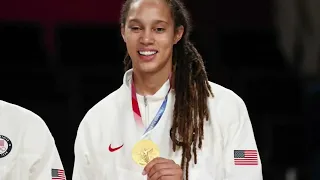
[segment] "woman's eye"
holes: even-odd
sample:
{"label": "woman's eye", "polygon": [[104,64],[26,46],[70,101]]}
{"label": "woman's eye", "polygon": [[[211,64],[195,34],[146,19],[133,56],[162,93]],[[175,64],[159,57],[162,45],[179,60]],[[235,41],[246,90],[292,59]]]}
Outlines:
{"label": "woman's eye", "polygon": [[142,29],[138,27],[137,27],[131,27],[129,28],[133,31],[138,31]]}
{"label": "woman's eye", "polygon": [[155,31],[161,33],[162,31],[163,33],[165,29],[163,28],[156,28]]}

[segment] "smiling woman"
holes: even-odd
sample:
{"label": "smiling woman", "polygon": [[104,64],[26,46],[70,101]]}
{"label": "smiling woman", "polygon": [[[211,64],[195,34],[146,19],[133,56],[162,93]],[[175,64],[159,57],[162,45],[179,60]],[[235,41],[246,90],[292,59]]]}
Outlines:
{"label": "smiling woman", "polygon": [[[75,144],[75,165],[73,176],[73,180],[86,179],[127,179],[138,180],[147,178],[151,180],[163,179],[174,180],[189,179],[194,180],[199,179],[216,180],[227,179],[231,180],[235,179],[258,180],[262,179],[261,164],[249,116],[245,105],[241,98],[231,91],[208,80],[203,61],[201,56],[189,40],[189,36],[191,29],[189,14],[180,0],[127,0],[123,6],[121,13],[121,33],[127,48],[127,54],[124,61],[125,65],[125,73],[122,86],[117,90],[109,95],[89,110],[80,125]],[[121,147],[116,150],[109,147]]]}

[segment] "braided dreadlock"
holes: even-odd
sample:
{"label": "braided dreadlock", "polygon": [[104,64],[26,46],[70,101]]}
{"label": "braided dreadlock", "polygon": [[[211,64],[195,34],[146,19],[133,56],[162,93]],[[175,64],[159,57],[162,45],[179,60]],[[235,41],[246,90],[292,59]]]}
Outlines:
{"label": "braided dreadlock", "polygon": [[[207,104],[207,99],[210,95],[213,96],[208,80],[203,60],[201,56],[189,39],[189,35],[191,30],[191,25],[188,11],[186,9],[180,0],[165,0],[170,8],[176,29],[182,25],[184,28],[184,33],[181,40],[177,44],[173,46],[173,56],[172,60],[173,62],[174,82],[173,87],[177,93],[175,95],[175,100],[173,116],[173,123],[170,132],[170,136],[173,143],[173,151],[176,151],[177,146],[182,147],[182,154],[181,167],[184,172],[184,177],[188,180],[188,175],[189,163],[193,152],[194,158],[194,163],[197,164],[197,141],[198,143],[198,148],[202,148],[202,141],[204,138],[204,128],[203,130],[204,121],[209,119],[209,112]],[[120,21],[124,26],[127,16],[131,4],[135,0],[127,0],[122,7]],[[126,71],[132,67],[131,59],[127,52],[124,61]]]}

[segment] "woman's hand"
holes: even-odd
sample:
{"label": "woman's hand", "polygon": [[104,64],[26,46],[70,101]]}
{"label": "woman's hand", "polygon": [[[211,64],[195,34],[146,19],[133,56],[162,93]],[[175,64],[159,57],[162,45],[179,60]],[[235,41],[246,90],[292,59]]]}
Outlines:
{"label": "woman's hand", "polygon": [[180,166],[177,164],[172,160],[167,159],[163,158],[155,158],[146,165],[143,172],[143,175],[147,175],[148,176],[148,180],[182,180],[183,178],[183,172]]}

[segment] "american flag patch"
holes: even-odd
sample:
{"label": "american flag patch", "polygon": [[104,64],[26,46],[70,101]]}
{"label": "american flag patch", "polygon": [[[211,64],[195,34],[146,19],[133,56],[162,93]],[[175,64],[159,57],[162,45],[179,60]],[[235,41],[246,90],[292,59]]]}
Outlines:
{"label": "american flag patch", "polygon": [[66,180],[65,174],[64,170],[58,169],[52,169],[52,174],[51,172],[52,176],[52,180]]}
{"label": "american flag patch", "polygon": [[234,161],[235,165],[258,165],[258,155],[257,150],[234,150]]}

